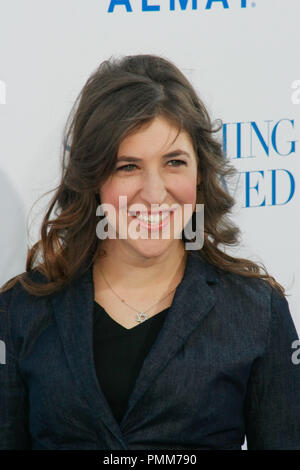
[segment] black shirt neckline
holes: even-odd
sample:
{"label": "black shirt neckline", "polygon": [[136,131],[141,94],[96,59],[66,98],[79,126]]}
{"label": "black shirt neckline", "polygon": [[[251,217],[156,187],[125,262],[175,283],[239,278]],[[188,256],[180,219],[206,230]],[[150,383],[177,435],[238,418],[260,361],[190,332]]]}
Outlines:
{"label": "black shirt neckline", "polygon": [[171,307],[168,307],[159,312],[151,317],[149,319],[137,324],[136,326],[130,328],[126,328],[111,317],[102,306],[102,305],[97,302],[94,299],[95,312],[99,313],[97,314],[102,314],[102,319],[103,319],[107,322],[108,322],[114,327],[125,332],[130,332],[133,330],[141,329],[141,327],[146,328],[148,324],[149,326],[153,323],[154,319],[159,319],[161,320],[165,315],[169,309]]}

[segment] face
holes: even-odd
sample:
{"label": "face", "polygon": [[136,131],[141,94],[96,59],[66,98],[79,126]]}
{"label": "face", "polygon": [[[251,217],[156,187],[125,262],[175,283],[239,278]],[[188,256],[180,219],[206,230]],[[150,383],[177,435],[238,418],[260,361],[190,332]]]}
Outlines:
{"label": "face", "polygon": [[[108,244],[116,250],[120,249],[130,254],[138,257],[150,258],[162,255],[173,248],[183,244],[180,234],[192,215],[196,202],[196,186],[200,181],[200,177],[197,173],[197,157],[194,151],[190,136],[184,131],[178,134],[177,139],[178,128],[162,117],[158,117],[125,138],[121,143],[118,150],[116,167],[113,173],[101,187],[99,193],[102,204],[108,204],[114,207],[116,217],[111,213],[105,211],[108,222],[115,230],[116,235],[115,239],[108,238],[101,243],[104,248]],[[153,212],[163,212],[163,218],[150,220],[145,218]],[[127,196],[120,200],[119,196]],[[120,233],[126,234],[119,237]]]}

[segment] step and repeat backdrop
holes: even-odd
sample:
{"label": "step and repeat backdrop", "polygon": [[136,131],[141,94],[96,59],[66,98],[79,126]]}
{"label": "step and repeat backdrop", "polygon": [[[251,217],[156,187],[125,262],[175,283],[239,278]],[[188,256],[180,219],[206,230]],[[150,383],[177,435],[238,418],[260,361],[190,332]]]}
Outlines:
{"label": "step and repeat backdrop", "polygon": [[158,54],[172,61],[185,73],[208,108],[213,120],[221,119],[223,123],[218,136],[223,142],[224,154],[238,170],[236,184],[227,189],[237,198],[232,217],[242,229],[242,244],[231,252],[263,263],[271,274],[286,288],[291,311],[297,329],[300,334],[300,257],[299,194],[298,190],[300,146],[300,0],[90,0],[86,3],[82,0],[0,0],[0,206],[1,220],[0,243],[0,285],[14,275],[24,271],[27,247],[37,240],[42,217],[53,192],[46,195],[30,210],[37,199],[58,184],[64,124],[74,101],[88,77],[102,61],[112,56],[143,53]]}

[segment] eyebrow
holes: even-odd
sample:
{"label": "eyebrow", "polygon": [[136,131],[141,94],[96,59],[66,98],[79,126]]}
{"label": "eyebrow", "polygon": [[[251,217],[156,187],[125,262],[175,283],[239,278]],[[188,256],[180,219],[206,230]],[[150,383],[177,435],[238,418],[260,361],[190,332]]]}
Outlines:
{"label": "eyebrow", "polygon": [[[176,150],[175,150],[163,155],[162,158],[165,159],[172,157],[176,157],[182,155],[184,155],[190,158],[190,154],[184,150],[178,149]],[[139,162],[144,161],[141,159],[136,157],[130,156],[121,156],[117,158],[117,161],[122,161]]]}

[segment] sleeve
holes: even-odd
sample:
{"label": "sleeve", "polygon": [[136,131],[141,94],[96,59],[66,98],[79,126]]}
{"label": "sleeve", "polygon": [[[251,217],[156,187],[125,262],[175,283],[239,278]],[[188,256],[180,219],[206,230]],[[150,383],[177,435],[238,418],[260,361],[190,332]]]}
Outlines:
{"label": "sleeve", "polygon": [[7,292],[0,294],[0,450],[21,449],[31,449],[31,442],[28,424],[29,407],[26,386],[23,381],[18,369],[18,361],[13,348],[10,335],[10,318],[7,305],[4,299]]}
{"label": "sleeve", "polygon": [[290,312],[287,300],[272,288],[271,303],[271,316],[266,347],[263,355],[254,361],[247,389],[245,404],[245,431],[248,450],[300,450],[300,342]]}

